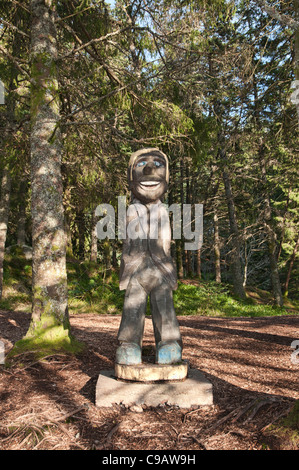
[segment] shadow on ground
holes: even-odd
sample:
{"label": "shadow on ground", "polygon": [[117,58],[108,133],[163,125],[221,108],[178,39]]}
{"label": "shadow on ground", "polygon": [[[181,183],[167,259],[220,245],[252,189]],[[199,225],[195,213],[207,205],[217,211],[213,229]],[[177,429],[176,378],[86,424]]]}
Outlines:
{"label": "shadow on ground", "polygon": [[[298,368],[286,363],[292,338],[298,329],[298,318],[285,317],[261,319],[212,319],[201,317],[180,317],[179,320],[185,344],[184,354],[191,367],[200,369],[213,385],[214,405],[193,410],[164,406],[153,408],[145,408],[138,413],[122,406],[105,409],[95,407],[95,389],[99,373],[103,370],[113,369],[120,316],[74,315],[71,319],[72,331],[76,338],[86,344],[86,350],[77,357],[53,355],[42,361],[36,361],[30,356],[19,357],[11,369],[0,369],[0,392],[2,423],[12,424],[24,415],[25,421],[32,418],[40,419],[40,425],[44,430],[51,415],[55,429],[50,438],[44,437],[44,441],[28,440],[23,444],[24,435],[21,430],[10,437],[8,427],[0,427],[0,448],[24,448],[109,449],[241,449],[258,448],[263,445],[260,433],[273,419],[287,411],[298,396]],[[20,312],[0,311],[0,338],[9,348],[27,332],[31,316]],[[150,350],[152,343],[151,321],[147,319],[144,346]]]}

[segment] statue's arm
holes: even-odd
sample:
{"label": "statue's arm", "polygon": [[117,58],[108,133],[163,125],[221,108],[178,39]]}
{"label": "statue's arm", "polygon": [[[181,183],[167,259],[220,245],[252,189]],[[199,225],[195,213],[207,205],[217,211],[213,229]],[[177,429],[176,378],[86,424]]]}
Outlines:
{"label": "statue's arm", "polygon": [[125,266],[129,264],[130,257],[131,245],[132,240],[129,237],[127,232],[127,228],[130,221],[131,219],[132,221],[132,216],[128,215],[128,213],[127,212],[126,223],[126,237],[123,242],[122,251],[122,253],[120,265],[120,278],[122,278],[122,275],[125,269]]}

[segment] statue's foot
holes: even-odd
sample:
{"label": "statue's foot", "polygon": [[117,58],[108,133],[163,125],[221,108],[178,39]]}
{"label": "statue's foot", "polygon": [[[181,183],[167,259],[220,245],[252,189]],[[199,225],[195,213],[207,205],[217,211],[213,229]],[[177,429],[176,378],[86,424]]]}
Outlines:
{"label": "statue's foot", "polygon": [[180,345],[179,345],[177,341],[167,341],[163,342],[163,341],[157,345],[156,354],[156,363],[161,364],[171,364],[178,363],[182,361],[182,349]]}
{"label": "statue's foot", "polygon": [[116,353],[116,363],[126,365],[132,365],[141,364],[142,362],[141,353],[141,349],[139,345],[134,343],[124,342],[117,348]]}

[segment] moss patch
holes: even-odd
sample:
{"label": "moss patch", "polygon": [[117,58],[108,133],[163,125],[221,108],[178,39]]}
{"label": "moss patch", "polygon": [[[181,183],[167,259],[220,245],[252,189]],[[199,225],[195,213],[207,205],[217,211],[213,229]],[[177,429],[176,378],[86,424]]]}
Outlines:
{"label": "moss patch", "polygon": [[38,358],[42,358],[42,357],[60,352],[72,354],[78,354],[83,351],[85,345],[70,334],[69,330],[64,328],[63,325],[54,325],[47,328],[36,328],[34,334],[28,334],[22,339],[15,343],[14,347],[7,356],[8,361],[14,357],[14,356],[22,354],[26,352],[31,352]]}
{"label": "moss patch", "polygon": [[299,450],[299,400],[297,400],[294,406],[285,418],[282,418],[279,422],[274,424],[268,428],[263,438],[264,443],[265,447],[271,450]]}
{"label": "moss patch", "polygon": [[298,431],[298,439],[299,437],[299,400],[297,400],[294,406],[290,412],[282,421],[282,423],[284,426]]}

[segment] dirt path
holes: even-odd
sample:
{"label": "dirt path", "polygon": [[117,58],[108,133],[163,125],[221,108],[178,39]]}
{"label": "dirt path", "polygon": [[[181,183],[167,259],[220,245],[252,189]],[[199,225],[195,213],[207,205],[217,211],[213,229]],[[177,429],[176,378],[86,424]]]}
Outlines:
{"label": "dirt path", "polygon": [[[9,369],[0,368],[0,449],[114,449],[129,450],[172,449],[177,450],[226,449],[298,448],[296,444],[279,436],[269,434],[269,425],[287,412],[299,397],[299,364],[291,363],[291,342],[299,339],[299,317],[290,316],[253,319],[249,318],[178,317],[184,342],[184,359],[188,360],[191,368],[199,368],[213,384],[214,405],[193,410],[181,409],[164,405],[157,408],[135,407],[129,409],[119,405],[108,409],[97,409],[94,404],[95,384],[100,371],[113,368],[114,355],[117,344],[116,338],[120,316],[101,316],[88,314],[72,316],[71,323],[75,336],[86,343],[88,347],[84,354],[76,358],[59,355],[51,356],[37,363],[29,354],[18,358],[14,367]],[[0,338],[5,344],[6,351],[27,332],[30,317],[22,312],[0,311]],[[153,351],[151,319],[147,317],[144,344],[146,352],[150,357]]]}

